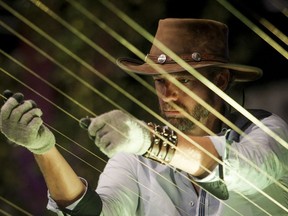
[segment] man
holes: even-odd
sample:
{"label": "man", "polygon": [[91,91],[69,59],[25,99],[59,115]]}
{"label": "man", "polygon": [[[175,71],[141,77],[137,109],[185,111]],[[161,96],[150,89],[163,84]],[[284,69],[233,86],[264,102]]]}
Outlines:
{"label": "man", "polygon": [[[83,215],[184,215],[287,215],[288,203],[287,185],[288,181],[288,172],[286,166],[288,159],[287,150],[254,124],[248,124],[243,135],[235,138],[230,136],[234,132],[215,116],[217,112],[228,116],[227,110],[222,99],[188,71],[178,61],[165,53],[170,51],[159,49],[159,41],[221,90],[225,91],[233,81],[251,81],[261,77],[261,70],[253,67],[228,63],[228,30],[226,25],[212,20],[192,19],[165,19],[160,21],[154,42],[145,62],[123,58],[118,60],[118,64],[126,70],[153,76],[162,114],[168,127],[140,121],[122,111],[116,110],[105,113],[95,118],[85,119],[80,123],[87,127],[89,136],[94,142],[110,159],[100,177],[96,191],[90,188],[88,183],[83,178],[79,178],[55,147],[55,137],[43,124],[41,118],[42,112],[30,100],[24,100],[22,94],[13,94],[1,108],[1,131],[10,140],[29,149],[35,156],[49,189],[49,199],[48,208],[60,214]],[[266,111],[260,118],[263,123],[282,138],[288,141],[288,127],[280,118]],[[243,119],[237,115],[232,115],[234,124]],[[211,106],[216,113],[212,113],[205,103]],[[197,99],[194,94],[202,100]]]}

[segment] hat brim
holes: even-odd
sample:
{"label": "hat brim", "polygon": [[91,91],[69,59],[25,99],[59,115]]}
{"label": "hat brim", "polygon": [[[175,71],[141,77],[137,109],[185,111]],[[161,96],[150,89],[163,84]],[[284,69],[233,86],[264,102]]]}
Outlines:
{"label": "hat brim", "polygon": [[[218,67],[223,68],[230,69],[233,75],[233,80],[236,82],[247,82],[254,81],[260,78],[263,73],[261,69],[256,67],[238,64],[213,62],[205,61],[207,62],[187,62],[190,66],[196,69],[208,67]],[[147,75],[156,75],[161,73],[156,68],[160,68],[168,73],[172,73],[186,71],[183,67],[176,63],[170,64],[158,64],[154,63],[152,64],[148,63],[138,60],[130,58],[117,58],[117,65],[124,70],[140,74]]]}

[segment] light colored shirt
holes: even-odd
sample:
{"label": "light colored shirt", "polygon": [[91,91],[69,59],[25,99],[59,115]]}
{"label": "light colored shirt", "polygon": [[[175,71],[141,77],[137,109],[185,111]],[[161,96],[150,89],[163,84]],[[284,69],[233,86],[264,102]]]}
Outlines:
{"label": "light colored shirt", "polygon": [[[109,160],[103,172],[100,177],[96,191],[101,197],[103,204],[102,215],[109,216],[132,216],[136,215],[143,216],[157,216],[161,215],[170,216],[187,216],[185,215],[205,216],[246,215],[244,216],[270,215],[277,216],[288,215],[288,170],[287,166],[288,162],[288,150],[277,142],[255,125],[251,125],[245,132],[249,137],[240,137],[239,143],[226,144],[225,136],[211,136],[210,138],[219,153],[223,158],[224,165],[224,179],[229,191],[229,200],[219,200],[207,192],[200,190],[198,195],[186,173],[143,157],[130,154],[120,153]],[[262,120],[262,122],[283,139],[288,141],[288,126],[278,117],[273,115]],[[202,181],[214,181],[218,179],[217,166],[216,169]],[[49,197],[48,208],[57,212],[57,204]],[[244,155],[247,160],[243,159],[240,155]]]}

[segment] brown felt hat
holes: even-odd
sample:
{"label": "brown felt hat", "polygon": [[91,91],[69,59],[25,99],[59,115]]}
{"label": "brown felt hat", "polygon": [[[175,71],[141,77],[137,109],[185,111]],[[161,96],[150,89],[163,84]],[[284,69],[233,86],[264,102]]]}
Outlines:
{"label": "brown felt hat", "polygon": [[[244,82],[256,80],[262,76],[262,71],[260,68],[237,64],[229,63],[228,34],[228,27],[224,24],[216,21],[204,19],[190,19],[168,18],[159,21],[158,29],[156,33],[155,38],[177,55],[183,60],[194,68],[213,67],[229,68],[233,76],[234,81],[239,82]],[[169,56],[157,47],[155,40],[154,41],[150,51],[150,52],[146,57],[146,62],[129,58],[118,58],[117,63],[122,69],[141,74],[154,75],[161,73],[155,68],[155,64],[168,73],[171,73],[185,71],[185,69],[178,64]],[[153,63],[147,62],[148,57]]]}

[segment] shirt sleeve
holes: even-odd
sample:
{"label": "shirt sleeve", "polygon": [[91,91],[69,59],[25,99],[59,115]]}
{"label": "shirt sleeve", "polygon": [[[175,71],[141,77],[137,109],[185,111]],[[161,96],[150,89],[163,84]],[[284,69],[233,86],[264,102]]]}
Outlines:
{"label": "shirt sleeve", "polygon": [[[117,153],[114,157],[110,158],[99,178],[98,184],[96,189],[96,193],[98,194],[101,199],[102,203],[102,210],[101,215],[135,215],[138,210],[139,197],[141,197],[139,186],[138,171],[139,165],[138,160],[136,156],[132,154],[122,153]],[[55,212],[59,215],[63,215],[62,211],[53,200],[49,197],[48,209],[49,209]],[[79,205],[76,203],[80,203],[84,196],[68,207],[72,209],[72,210]]]}
{"label": "shirt sleeve", "polygon": [[[211,141],[213,144],[217,152],[221,158],[225,158],[226,152],[226,140],[225,136],[227,135],[224,135],[220,136],[208,136],[208,137]],[[219,166],[217,166],[205,177],[200,179],[196,177],[193,177],[194,180],[198,182],[214,182],[219,180]]]}
{"label": "shirt sleeve", "polygon": [[[228,129],[225,135],[221,136],[209,136],[209,137],[218,153],[222,157],[224,166],[224,179],[229,191],[236,191],[247,195],[256,193],[261,190],[274,183],[283,177],[288,175],[284,165],[288,163],[288,150],[280,144],[273,138],[256,125],[254,123],[243,132],[247,135],[241,135],[239,142],[228,143],[226,140],[226,136],[229,131]],[[262,120],[262,123],[287,142],[288,138],[288,128],[286,123],[282,119],[275,115],[272,115]],[[219,180],[219,166],[217,166],[209,175],[202,179],[195,178],[196,181],[201,182],[214,182]]]}
{"label": "shirt sleeve", "polygon": [[101,197],[103,203],[103,207],[102,209],[103,215],[134,215],[137,210],[138,202],[134,201],[139,199],[139,187],[137,177],[137,166],[135,163],[135,155],[123,153],[117,153],[114,157],[110,159],[105,167],[104,171],[101,173],[96,191]]}
{"label": "shirt sleeve", "polygon": [[[224,178],[229,190],[240,192],[246,195],[250,195],[256,193],[277,181],[287,174],[285,167],[288,161],[288,150],[280,144],[273,138],[256,125],[252,124],[244,131],[246,136],[240,135],[240,142],[232,142],[231,145],[227,145],[223,159],[224,159],[225,169]],[[287,142],[288,138],[288,128],[286,123],[277,116],[273,115],[262,120],[262,123],[276,134]]]}
{"label": "shirt sleeve", "polygon": [[[55,202],[51,196],[49,191],[47,192],[48,198],[48,200],[47,209],[56,213],[60,216],[63,215],[63,214],[56,202]],[[86,187],[85,192],[82,196],[83,197],[81,197],[73,203],[66,207],[67,209],[72,210],[76,207],[78,203],[82,200],[86,193],[87,193],[88,183],[85,179],[80,177],[81,181],[85,184]]]}

